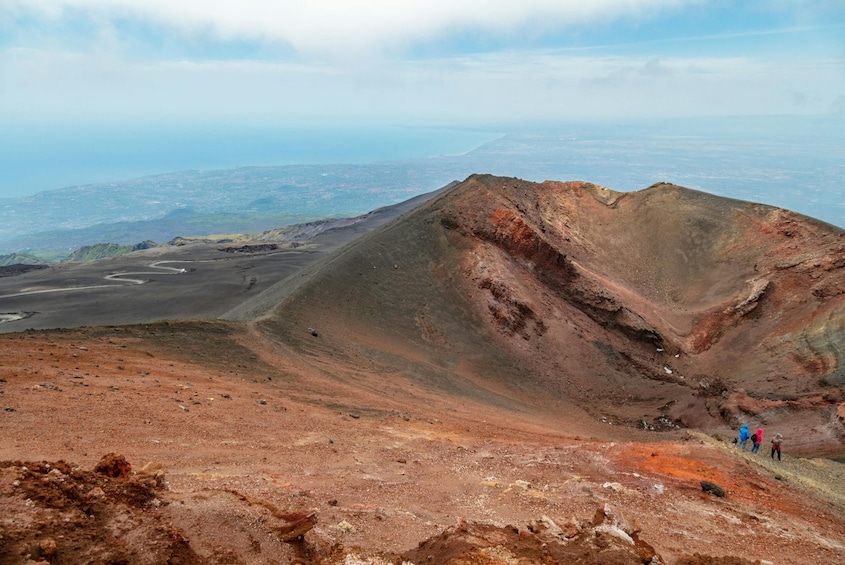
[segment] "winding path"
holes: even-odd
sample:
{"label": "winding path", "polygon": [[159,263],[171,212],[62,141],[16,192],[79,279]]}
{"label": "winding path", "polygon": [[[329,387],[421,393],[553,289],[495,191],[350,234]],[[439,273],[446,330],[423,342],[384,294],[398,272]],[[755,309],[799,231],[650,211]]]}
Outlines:
{"label": "winding path", "polygon": [[[184,268],[178,268],[174,267],[160,266],[165,263],[178,263],[205,262],[203,261],[193,261],[185,260],[181,261],[172,260],[168,261],[158,261],[152,263],[148,266],[159,271],[134,271],[113,273],[105,276],[103,278],[110,281],[115,281],[129,283],[129,285],[146,284],[147,280],[127,277],[139,275],[182,274],[189,271]],[[128,285],[122,284],[103,284],[99,285],[92,285],[24,291],[10,294],[0,295],[0,299],[36,294],[41,294],[103,288],[108,288]],[[18,319],[15,314],[0,314],[0,323]]]}
{"label": "winding path", "polygon": [[[2,299],[41,294],[69,292],[85,290],[117,288],[145,284],[152,281],[142,278],[137,278],[142,275],[178,275],[188,273],[191,269],[179,267],[167,266],[167,264],[180,263],[213,263],[232,260],[235,257],[189,260],[163,260],[150,263],[147,267],[154,270],[112,272],[101,277],[112,284],[93,284],[81,286],[72,286],[56,288],[38,288],[30,290],[24,290],[0,295],[0,304],[2,304]],[[36,312],[20,311],[0,311],[0,324],[18,321],[32,316]],[[277,252],[261,255],[286,255],[293,254],[297,255],[303,253],[302,251],[285,249]]]}

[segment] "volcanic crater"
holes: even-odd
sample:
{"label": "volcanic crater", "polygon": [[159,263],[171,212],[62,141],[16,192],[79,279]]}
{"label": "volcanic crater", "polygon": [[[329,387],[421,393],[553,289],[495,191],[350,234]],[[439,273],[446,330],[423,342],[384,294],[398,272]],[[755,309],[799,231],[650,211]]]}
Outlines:
{"label": "volcanic crater", "polygon": [[[462,183],[360,219],[300,229],[294,246],[281,231],[240,242],[207,242],[137,251],[124,258],[10,273],[0,279],[0,311],[29,313],[2,323],[0,373],[0,563],[420,563],[463,564],[547,563],[666,564],[833,563],[845,561],[843,465],[822,456],[842,456],[845,433],[845,231],[788,211],[661,183],[624,194],[583,181],[537,183],[477,174]],[[783,461],[742,449],[731,442],[740,423],[784,436]],[[98,270],[109,273],[150,262],[193,262],[134,284],[94,285]]]}

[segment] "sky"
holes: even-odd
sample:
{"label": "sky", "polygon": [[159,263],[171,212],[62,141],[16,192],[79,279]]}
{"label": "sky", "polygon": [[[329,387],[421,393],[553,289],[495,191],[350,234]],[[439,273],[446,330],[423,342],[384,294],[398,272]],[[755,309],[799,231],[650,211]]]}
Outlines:
{"label": "sky", "polygon": [[845,115],[845,0],[835,0],[283,0],[0,0],[0,124],[98,120],[102,122],[227,121],[274,123],[369,122],[415,124],[477,124],[524,121],[787,114],[791,115]]}

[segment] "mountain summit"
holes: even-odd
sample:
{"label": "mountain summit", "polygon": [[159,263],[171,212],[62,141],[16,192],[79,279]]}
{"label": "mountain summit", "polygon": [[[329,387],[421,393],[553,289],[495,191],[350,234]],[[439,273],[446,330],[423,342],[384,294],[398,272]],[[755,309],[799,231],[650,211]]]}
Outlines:
{"label": "mountain summit", "polygon": [[365,382],[370,366],[415,381],[515,409],[564,414],[572,427],[585,413],[604,422],[654,430],[688,427],[713,428],[753,420],[804,438],[792,449],[807,451],[841,450],[845,371],[845,230],[779,208],[728,199],[661,182],[638,192],[620,193],[586,182],[527,182],[519,179],[477,175],[283,282],[269,293],[280,305],[259,323],[266,334],[319,365],[321,358],[347,359],[348,372],[335,378]]}

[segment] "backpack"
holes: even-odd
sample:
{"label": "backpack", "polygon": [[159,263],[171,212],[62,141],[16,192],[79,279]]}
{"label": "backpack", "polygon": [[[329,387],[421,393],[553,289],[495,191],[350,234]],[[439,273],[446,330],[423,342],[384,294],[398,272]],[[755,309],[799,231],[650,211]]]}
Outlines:
{"label": "backpack", "polygon": [[750,440],[751,438],[752,443],[758,443],[757,435],[756,432],[751,436]]}

